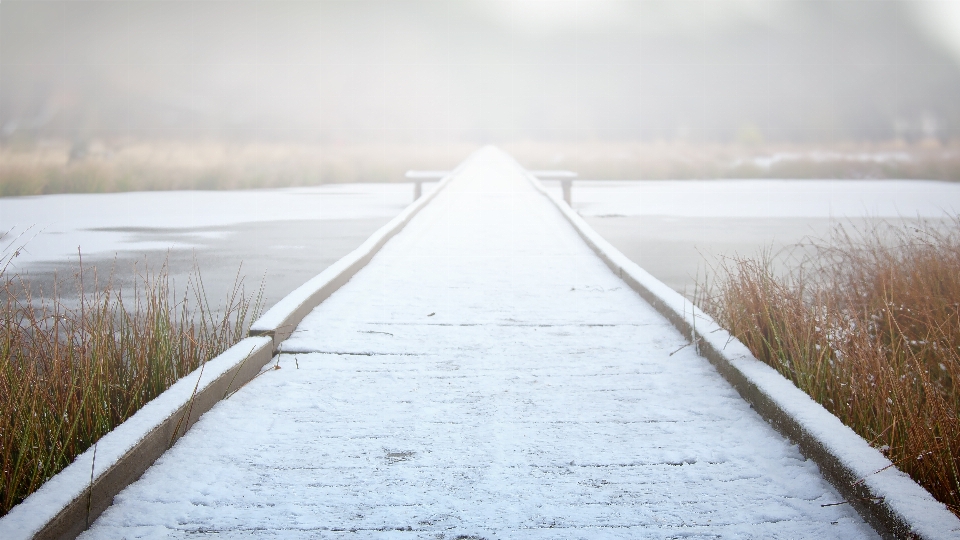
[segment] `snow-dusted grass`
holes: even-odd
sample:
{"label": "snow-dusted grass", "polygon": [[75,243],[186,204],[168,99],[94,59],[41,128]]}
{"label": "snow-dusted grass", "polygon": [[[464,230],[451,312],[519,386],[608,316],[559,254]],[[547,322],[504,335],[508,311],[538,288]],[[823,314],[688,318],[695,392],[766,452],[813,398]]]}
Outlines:
{"label": "snow-dusted grass", "polygon": [[795,144],[753,142],[749,144],[676,141],[608,141],[557,143],[520,142],[507,144],[504,148],[529,170],[562,168],[578,172],[581,178],[634,179],[654,180],[772,178],[807,179],[819,178],[836,179],[932,179],[956,181],[960,176],[960,144],[931,141],[908,143],[902,141]]}
{"label": "snow-dusted grass", "polygon": [[700,305],[762,360],[771,365],[890,458],[894,463],[960,516],[960,307],[960,219],[949,229],[886,226],[862,231],[839,227],[830,238],[814,242],[815,252],[791,276],[779,277],[772,271],[769,258],[732,258],[718,269],[711,292],[703,297]]}
{"label": "snow-dusted grass", "polygon": [[43,140],[0,145],[0,197],[69,193],[93,193],[177,190],[228,190],[309,186],[325,183],[402,181],[404,172],[410,168],[449,169],[473,149],[473,145],[460,143],[423,145],[409,144],[357,144],[289,142],[249,142],[245,143],[204,140],[153,139],[75,142],[64,140]]}
{"label": "snow-dusted grass", "polygon": [[[468,143],[419,144],[383,143],[230,142],[210,140],[152,140],[87,141],[45,140],[0,144],[0,197],[66,193],[92,193],[177,190],[226,190],[291,187],[350,182],[400,182],[406,169],[448,170],[476,147]],[[794,179],[930,179],[955,181],[960,178],[960,143],[927,141],[910,144],[900,141],[821,144],[765,144],[615,141],[517,142],[507,144],[506,149],[530,170],[559,168],[576,171],[584,178],[664,180],[691,179],[787,178]]]}
{"label": "snow-dusted grass", "polygon": [[260,305],[244,295],[239,282],[223,306],[211,306],[205,297],[198,273],[193,284],[193,301],[177,300],[164,269],[156,273],[143,272],[140,290],[122,292],[107,285],[84,291],[82,274],[78,280],[79,310],[66,307],[56,292],[49,298],[33,298],[28,284],[7,272],[10,253],[0,263],[0,370],[0,516],[6,513],[105,435],[178,380],[244,337],[247,325],[257,314]]}

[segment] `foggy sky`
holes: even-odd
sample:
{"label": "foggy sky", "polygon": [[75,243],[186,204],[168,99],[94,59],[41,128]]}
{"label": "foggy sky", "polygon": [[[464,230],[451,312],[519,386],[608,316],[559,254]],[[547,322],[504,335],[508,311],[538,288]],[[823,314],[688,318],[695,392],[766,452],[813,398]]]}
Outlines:
{"label": "foggy sky", "polygon": [[948,2],[769,0],[746,2],[727,0],[300,0],[113,0],[109,1],[3,0],[0,4],[0,141],[20,137],[211,137],[247,139],[349,141],[451,141],[682,139],[696,141],[729,141],[749,135],[779,142],[960,136],[960,41],[960,13]]}

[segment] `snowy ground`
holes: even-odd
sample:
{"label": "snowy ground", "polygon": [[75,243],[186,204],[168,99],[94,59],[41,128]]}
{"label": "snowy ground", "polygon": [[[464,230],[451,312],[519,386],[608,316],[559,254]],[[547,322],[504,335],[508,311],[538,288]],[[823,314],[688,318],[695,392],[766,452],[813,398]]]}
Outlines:
{"label": "snowy ground", "polygon": [[284,347],[278,365],[214,408],[137,482],[126,489],[82,538],[186,537],[251,538],[673,538],[677,537],[798,538],[850,538],[875,536],[847,505],[823,506],[841,499],[796,448],[776,434],[662,318],[609,271],[551,205],[500,154],[486,150],[374,258],[370,264],[306,318]]}

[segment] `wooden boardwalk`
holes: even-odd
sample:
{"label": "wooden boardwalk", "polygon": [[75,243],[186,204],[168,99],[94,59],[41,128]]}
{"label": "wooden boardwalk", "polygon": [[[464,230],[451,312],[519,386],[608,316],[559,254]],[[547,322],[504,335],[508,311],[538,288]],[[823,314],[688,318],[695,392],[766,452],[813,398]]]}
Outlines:
{"label": "wooden boardwalk", "polygon": [[268,371],[210,411],[138,481],[127,488],[81,538],[491,538],[868,538],[876,535],[848,505],[822,506],[842,500],[813,464],[764,422],[666,320],[614,275],[508,157],[492,148],[475,154],[453,181],[374,257],[370,264],[305,318]]}

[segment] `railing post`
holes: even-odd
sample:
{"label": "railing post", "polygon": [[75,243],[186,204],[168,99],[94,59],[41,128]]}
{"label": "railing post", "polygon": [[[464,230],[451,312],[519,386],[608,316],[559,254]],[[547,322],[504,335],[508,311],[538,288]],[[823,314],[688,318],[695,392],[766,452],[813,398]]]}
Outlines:
{"label": "railing post", "polygon": [[[528,172],[538,178],[545,180],[559,180],[562,188],[564,201],[572,207],[572,180],[577,177],[577,173],[563,170],[534,170]],[[414,182],[414,200],[418,200],[422,195],[422,183],[426,181],[431,181],[440,180],[449,174],[449,171],[444,171],[410,170],[405,173],[405,177]]]}
{"label": "railing post", "polygon": [[561,185],[564,200],[572,209],[572,180],[578,176],[575,172],[563,170],[530,170],[530,174],[542,180],[559,180]]}
{"label": "railing post", "polygon": [[414,201],[418,200],[423,195],[422,186],[423,182],[441,180],[450,173],[447,171],[424,171],[410,170],[405,173],[405,177],[414,182]]}

